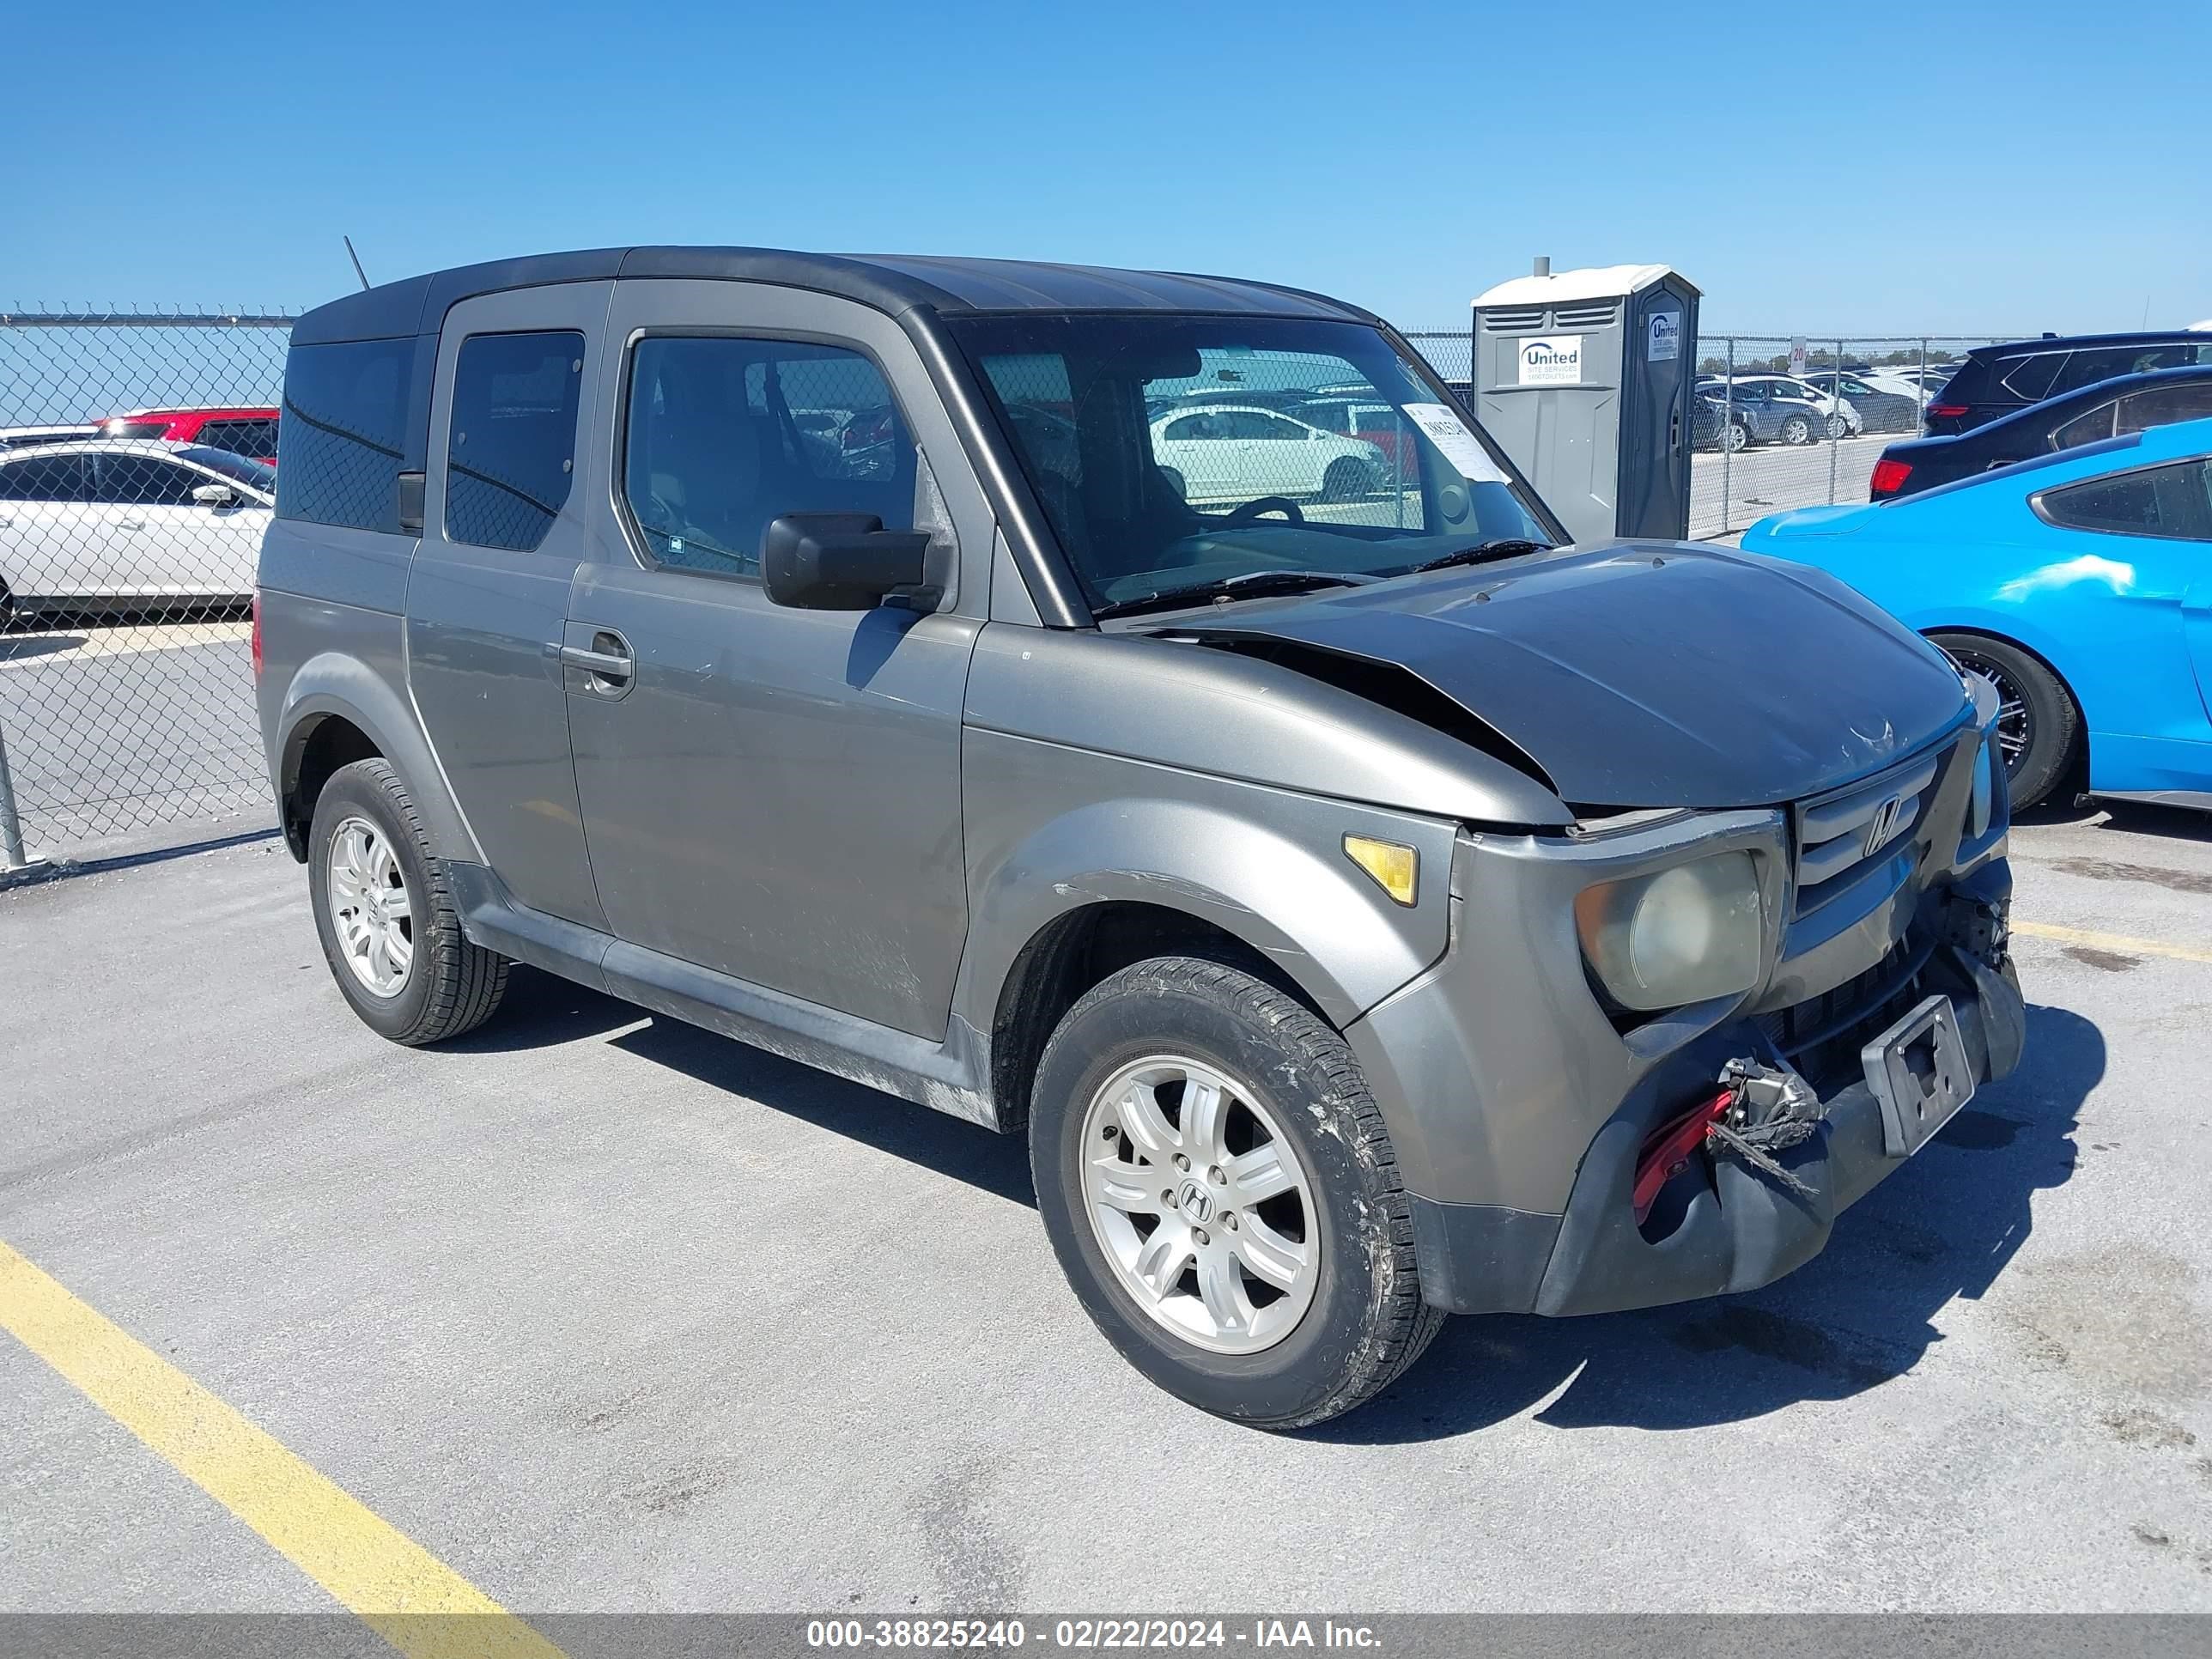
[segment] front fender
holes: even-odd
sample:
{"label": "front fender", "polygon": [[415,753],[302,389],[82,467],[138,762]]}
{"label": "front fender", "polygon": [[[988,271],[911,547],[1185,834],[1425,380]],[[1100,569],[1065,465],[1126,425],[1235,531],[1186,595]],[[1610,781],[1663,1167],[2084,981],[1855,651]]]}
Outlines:
{"label": "front fender", "polygon": [[[1176,910],[1213,924],[1275,962],[1333,1023],[1346,1024],[1441,957],[1448,942],[1453,823],[1006,736],[970,731],[963,763],[972,927],[960,1006],[987,1030],[1000,990],[1024,947],[1055,919],[1088,905],[1129,901]],[[1420,859],[1415,904],[1398,906],[1341,849],[1347,833],[1413,845]]]}

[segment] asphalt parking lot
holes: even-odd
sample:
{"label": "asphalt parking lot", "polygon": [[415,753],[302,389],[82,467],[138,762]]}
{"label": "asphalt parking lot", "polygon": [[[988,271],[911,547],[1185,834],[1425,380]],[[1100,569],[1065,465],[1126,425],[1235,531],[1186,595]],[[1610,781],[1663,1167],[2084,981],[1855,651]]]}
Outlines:
{"label": "asphalt parking lot", "polygon": [[[2212,1610],[2212,1105],[2203,1085],[2212,1000],[2212,825],[2179,814],[2075,814],[2016,831],[2021,970],[2033,1009],[2029,1060],[1842,1222],[1824,1257],[1753,1296],[1601,1319],[1455,1321],[1420,1367],[1369,1410],[1299,1437],[1269,1437],[1208,1418],[1152,1389],[1115,1358],[1065,1289],[1039,1231],[1020,1146],[522,969],[501,1018],[450,1051],[401,1051],[361,1027],[328,983],[295,866],[274,842],[224,848],[0,894],[0,1240],[81,1304],[237,1415],[483,1595],[525,1613],[629,1610],[1769,1609]],[[2,1611],[331,1610],[331,1595],[258,1534],[248,1499],[220,1503],[21,1342],[0,1335]],[[25,1272],[0,1249],[0,1323],[21,1333]]]}

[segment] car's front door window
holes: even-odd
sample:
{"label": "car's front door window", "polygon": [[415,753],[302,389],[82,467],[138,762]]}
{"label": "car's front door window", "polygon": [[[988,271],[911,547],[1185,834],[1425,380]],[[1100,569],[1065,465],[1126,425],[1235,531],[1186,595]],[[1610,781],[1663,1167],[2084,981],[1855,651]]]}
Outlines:
{"label": "car's front door window", "polygon": [[[868,357],[851,349],[795,342],[720,337],[653,336],[639,342],[632,355],[623,473],[625,501],[648,556],[662,568],[757,579],[764,532],[775,517],[798,513],[858,513],[875,515],[887,529],[909,529],[915,522],[918,452],[881,372]],[[797,415],[833,410],[857,411],[832,431]]]}

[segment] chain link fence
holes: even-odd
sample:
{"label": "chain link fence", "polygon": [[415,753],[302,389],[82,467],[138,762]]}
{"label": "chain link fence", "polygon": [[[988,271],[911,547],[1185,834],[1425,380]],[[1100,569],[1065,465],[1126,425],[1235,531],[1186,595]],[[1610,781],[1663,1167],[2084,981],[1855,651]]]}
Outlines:
{"label": "chain link fence", "polygon": [[0,313],[0,871],[40,859],[118,852],[174,825],[256,828],[272,821],[255,711],[247,613],[260,538],[273,502],[277,411],[290,318],[265,314]]}
{"label": "chain link fence", "polygon": [[[1887,442],[1919,433],[1924,408],[1970,348],[2019,336],[1826,337],[1705,333],[1696,343],[1689,535],[1695,539],[1731,536],[1771,513],[1802,507],[1866,501],[1874,464]],[[1472,374],[1472,332],[1464,329],[1406,331],[1406,337],[1444,380],[1467,392]]]}
{"label": "chain link fence", "polygon": [[[0,872],[38,858],[85,858],[143,844],[149,836],[256,830],[272,822],[255,712],[246,611],[260,536],[271,508],[287,315],[84,313],[0,314]],[[1865,501],[1872,465],[1886,441],[1917,431],[1928,398],[1976,338],[1784,337],[1706,332],[1698,340],[1691,535],[1723,537],[1785,507]],[[1331,403],[1297,367],[1298,410],[1248,364],[1237,400],[1250,422],[1288,414],[1385,457],[1381,476],[1291,480],[1337,516],[1397,523],[1419,503],[1390,473],[1391,437],[1376,433],[1353,387]],[[1472,334],[1466,327],[1409,331],[1407,337],[1446,380],[1464,387],[1471,374]],[[847,417],[815,441],[854,443],[869,410],[848,410],[824,394],[793,418]],[[1048,387],[1021,403],[1048,438],[1063,393]],[[300,428],[301,461],[315,459],[317,434]]]}

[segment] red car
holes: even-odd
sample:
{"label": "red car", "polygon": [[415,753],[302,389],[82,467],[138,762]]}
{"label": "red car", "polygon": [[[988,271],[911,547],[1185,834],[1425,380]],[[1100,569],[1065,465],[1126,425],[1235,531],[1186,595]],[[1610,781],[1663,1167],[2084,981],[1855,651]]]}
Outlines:
{"label": "red car", "polygon": [[214,408],[144,409],[100,419],[96,424],[97,434],[106,437],[158,439],[224,449],[274,465],[276,460],[279,410],[267,407],[221,407]]}

